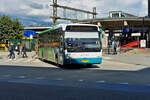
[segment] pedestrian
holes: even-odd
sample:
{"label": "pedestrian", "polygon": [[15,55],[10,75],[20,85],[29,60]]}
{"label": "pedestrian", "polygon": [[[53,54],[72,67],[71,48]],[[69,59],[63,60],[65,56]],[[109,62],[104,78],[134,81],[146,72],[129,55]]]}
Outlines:
{"label": "pedestrian", "polygon": [[119,40],[116,40],[116,48],[117,46],[116,51],[119,52],[120,48],[120,46],[119,48],[120,44]]}
{"label": "pedestrian", "polygon": [[32,57],[33,58],[37,58],[38,52],[38,43],[37,43],[34,48],[35,53],[34,54]]}
{"label": "pedestrian", "polygon": [[119,42],[120,41],[117,40],[113,41],[113,42],[114,54],[113,52],[114,55],[118,53],[117,52],[119,47]]}
{"label": "pedestrian", "polygon": [[22,50],[22,44],[19,42],[17,45],[17,55],[19,56],[23,53],[21,52]]}
{"label": "pedestrian", "polygon": [[8,56],[10,60],[11,60],[15,59],[14,46],[14,44],[12,42],[9,47],[9,50],[10,54]]}
{"label": "pedestrian", "polygon": [[23,58],[27,58],[26,47],[27,46],[23,45],[22,50],[22,56]]}
{"label": "pedestrian", "polygon": [[108,54],[110,54],[111,42],[111,40],[109,40],[108,43]]}
{"label": "pedestrian", "polygon": [[9,59],[10,57],[10,44],[8,44],[7,47],[9,52],[8,57]]}

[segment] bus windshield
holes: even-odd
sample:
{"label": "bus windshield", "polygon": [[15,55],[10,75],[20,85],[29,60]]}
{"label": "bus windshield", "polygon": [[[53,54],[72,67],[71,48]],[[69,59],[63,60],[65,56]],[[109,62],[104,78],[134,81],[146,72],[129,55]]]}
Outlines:
{"label": "bus windshield", "polygon": [[100,47],[101,49],[100,44],[100,40],[97,38],[67,38],[66,41],[66,48],[68,52],[100,52]]}

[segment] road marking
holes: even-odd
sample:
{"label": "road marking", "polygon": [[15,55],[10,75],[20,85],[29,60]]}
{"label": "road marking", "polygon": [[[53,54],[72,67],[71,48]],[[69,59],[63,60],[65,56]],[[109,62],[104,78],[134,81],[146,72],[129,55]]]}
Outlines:
{"label": "road marking", "polygon": [[24,79],[26,77],[24,76],[19,76],[16,78]]}
{"label": "road marking", "polygon": [[113,58],[107,57],[103,57],[103,59],[108,60],[112,59]]}
{"label": "road marking", "polygon": [[85,80],[81,79],[77,81],[82,82]]}
{"label": "road marking", "polygon": [[10,77],[12,75],[7,74],[9,75],[2,75],[2,77]]}
{"label": "road marking", "polygon": [[36,79],[40,80],[45,79],[45,77],[36,77]]}
{"label": "road marking", "polygon": [[130,83],[126,82],[122,82],[124,83],[120,83],[118,84],[124,85],[128,85]]}
{"label": "road marking", "polygon": [[99,80],[101,81],[96,81],[96,83],[105,83],[105,81],[103,80]]}
{"label": "road marking", "polygon": [[146,85],[149,86],[150,86],[150,84]]}
{"label": "road marking", "polygon": [[61,81],[65,79],[62,78],[57,78],[54,80]]}

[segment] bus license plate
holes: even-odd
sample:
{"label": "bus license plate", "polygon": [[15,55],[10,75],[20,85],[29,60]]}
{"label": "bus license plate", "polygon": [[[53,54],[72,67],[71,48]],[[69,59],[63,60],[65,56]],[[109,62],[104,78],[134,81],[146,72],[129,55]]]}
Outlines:
{"label": "bus license plate", "polygon": [[82,60],[83,63],[85,63],[89,62],[89,60]]}

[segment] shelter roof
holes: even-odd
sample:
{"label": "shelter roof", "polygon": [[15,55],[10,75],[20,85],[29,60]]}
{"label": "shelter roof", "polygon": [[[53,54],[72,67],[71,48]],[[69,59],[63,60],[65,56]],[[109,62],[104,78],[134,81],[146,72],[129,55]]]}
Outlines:
{"label": "shelter roof", "polygon": [[144,27],[142,26],[150,28],[150,18],[138,17],[136,18],[102,18],[92,19],[84,20],[80,20],[79,23],[96,24],[98,24],[99,22],[100,26],[101,27],[105,29],[107,28],[111,28],[115,29],[117,28],[132,27]]}

